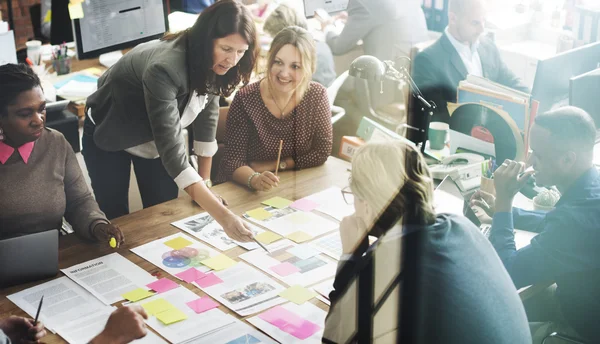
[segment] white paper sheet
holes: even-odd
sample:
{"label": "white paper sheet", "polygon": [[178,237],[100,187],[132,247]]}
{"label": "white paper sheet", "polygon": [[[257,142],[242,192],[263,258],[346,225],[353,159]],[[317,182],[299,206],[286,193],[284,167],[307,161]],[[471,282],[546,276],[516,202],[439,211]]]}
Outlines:
{"label": "white paper sheet", "polygon": [[252,317],[246,320],[281,343],[291,344],[296,343],[322,343],[323,332],[327,313],[311,303],[305,303],[300,305],[290,302],[280,306],[304,319],[312,322],[320,326],[321,330],[312,335],[312,336],[302,340],[294,336],[283,331],[277,327],[265,321],[257,316]]}
{"label": "white paper sheet", "polygon": [[72,80],[57,90],[57,95],[67,97],[88,97],[97,90],[97,83],[89,82],[84,82]]}
{"label": "white paper sheet", "polygon": [[341,240],[340,233],[341,232],[338,231],[312,241],[308,244],[316,249],[334,259],[339,260],[343,253],[343,250]]}
{"label": "white paper sheet", "polygon": [[334,279],[330,279],[316,285],[311,288],[318,293],[317,298],[328,305],[330,305],[329,295],[334,289],[333,287]]}
{"label": "white paper sheet", "polygon": [[233,318],[228,316],[217,308],[198,314],[185,303],[198,299],[200,297],[185,287],[180,287],[138,302],[136,303],[140,305],[162,298],[169,302],[189,317],[186,319],[169,325],[165,325],[154,316],[150,316],[146,323],[158,333],[172,343],[182,343],[224,327],[232,323]]}
{"label": "white paper sheet", "polygon": [[263,208],[274,215],[267,220],[257,220],[244,214],[243,217],[276,233],[285,237],[286,236],[297,231],[303,232],[313,237],[319,236],[340,228],[338,223],[313,213],[300,211],[289,207],[282,209],[277,209],[269,206]]}
{"label": "white paper sheet", "polygon": [[[342,195],[340,187],[331,187],[330,188],[306,197],[304,197],[320,205],[315,209],[320,212],[328,215],[340,221],[345,217],[353,214],[355,210],[353,205],[347,204]],[[352,197],[351,195],[347,195],[347,197]]]}
{"label": "white paper sheet", "polygon": [[126,293],[135,289],[140,288],[156,280],[153,276],[127,259],[117,253],[113,253],[102,257],[79,264],[60,271],[87,290],[107,305],[123,300],[122,294]]}
{"label": "white paper sheet", "polygon": [[195,282],[193,283],[206,293],[225,306],[240,315],[245,316],[259,312],[278,304],[284,303],[286,301],[277,294],[286,289],[270,278],[246,264],[239,262],[234,266],[224,270],[214,273],[224,282],[206,288],[202,288]]}
{"label": "white paper sheet", "polygon": [[274,344],[278,343],[254,328],[236,319],[230,315],[226,315],[226,317],[230,318],[231,324],[220,329],[186,342],[186,344],[216,343],[233,344]]}
{"label": "white paper sheet", "polygon": [[[263,250],[257,250],[245,253],[238,257],[244,260],[265,272],[291,286],[296,285],[307,286],[335,276],[337,265],[338,263],[322,255],[318,255],[307,259],[301,259],[288,250],[298,246],[294,243],[286,239],[278,242],[276,247],[268,253]],[[295,266],[300,271],[285,276],[281,276],[271,268],[286,262]]]}
{"label": "white paper sheet", "polygon": [[[178,277],[174,275],[193,267],[197,269],[203,273],[212,270],[199,262],[201,261],[220,254],[221,253],[182,233],[178,233],[167,237],[162,238],[132,249],[131,251],[144,259],[148,261],[172,275]],[[179,250],[175,250],[163,243],[178,238],[183,238],[193,243],[192,244]]]}
{"label": "white paper sheet", "polygon": [[[63,339],[69,343],[74,344],[88,343],[97,335],[102,332],[107,322],[110,315],[117,308],[106,307],[106,311],[101,312],[97,314],[77,319],[66,324],[62,324],[57,328],[57,332]],[[148,331],[146,336],[131,343],[139,344],[159,344],[168,343],[152,332]]]}
{"label": "white paper sheet", "polygon": [[87,291],[68,278],[62,277],[19,292],[6,297],[33,318],[36,314],[40,299],[44,295],[44,300],[40,314],[39,320],[45,324],[46,328],[54,331],[63,324],[67,324],[80,318],[101,314],[111,309],[102,303]]}
{"label": "white paper sheet", "polygon": [[[235,247],[239,245],[247,250],[252,250],[260,247],[259,245],[253,242],[243,243],[230,239],[219,224],[207,213],[202,213],[172,223],[172,225],[209,244],[220,250],[225,251]],[[255,235],[264,231],[264,230],[256,226],[249,224]]]}

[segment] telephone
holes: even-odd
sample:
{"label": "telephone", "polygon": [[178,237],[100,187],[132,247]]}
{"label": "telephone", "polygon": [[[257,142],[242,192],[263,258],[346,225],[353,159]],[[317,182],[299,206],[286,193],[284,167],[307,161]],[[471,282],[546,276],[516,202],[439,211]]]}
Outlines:
{"label": "telephone", "polygon": [[484,157],[473,153],[457,153],[449,156],[443,159],[440,164],[436,165],[430,166],[430,170],[434,179],[442,180],[448,175],[458,185],[462,192],[466,192],[479,186],[481,182],[481,164],[484,160]]}

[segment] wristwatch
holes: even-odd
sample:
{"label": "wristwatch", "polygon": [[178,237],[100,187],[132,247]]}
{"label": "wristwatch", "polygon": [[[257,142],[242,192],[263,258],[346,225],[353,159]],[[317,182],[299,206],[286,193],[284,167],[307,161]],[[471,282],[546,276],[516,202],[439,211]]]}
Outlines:
{"label": "wristwatch", "polygon": [[211,180],[209,179],[204,179],[203,181],[207,188],[211,188],[213,185]]}
{"label": "wristwatch", "polygon": [[285,161],[281,161],[279,165],[279,169],[281,170],[285,170],[287,167],[287,163]]}

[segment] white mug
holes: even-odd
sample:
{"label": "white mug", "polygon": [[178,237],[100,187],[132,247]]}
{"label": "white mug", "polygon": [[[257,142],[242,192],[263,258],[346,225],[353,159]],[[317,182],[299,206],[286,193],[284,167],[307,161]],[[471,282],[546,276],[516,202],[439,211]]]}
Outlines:
{"label": "white mug", "polygon": [[34,65],[39,65],[41,61],[41,50],[42,42],[38,40],[32,40],[27,42],[26,41],[27,53],[27,57],[31,60]]}

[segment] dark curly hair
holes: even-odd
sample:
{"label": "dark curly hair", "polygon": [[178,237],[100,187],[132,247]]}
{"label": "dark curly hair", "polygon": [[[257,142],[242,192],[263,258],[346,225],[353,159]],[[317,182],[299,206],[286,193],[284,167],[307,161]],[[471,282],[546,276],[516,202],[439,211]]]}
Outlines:
{"label": "dark curly hair", "polygon": [[[212,93],[223,96],[229,96],[240,83],[248,84],[258,56],[257,32],[251,13],[244,5],[235,0],[221,0],[202,11],[195,23],[191,28],[175,33],[167,33],[161,40],[168,40],[182,39],[186,40],[187,54],[187,60],[190,78],[190,86],[199,94]],[[214,63],[213,58],[214,40],[238,33],[245,39],[249,46],[248,50],[240,60],[237,65],[230,69],[225,75],[221,76],[213,72],[212,67]]]}
{"label": "dark curly hair", "polygon": [[7,107],[15,102],[20,93],[30,90],[36,87],[41,87],[41,83],[39,78],[29,66],[25,64],[6,64],[1,66],[0,67],[0,116],[4,117],[7,113]]}

